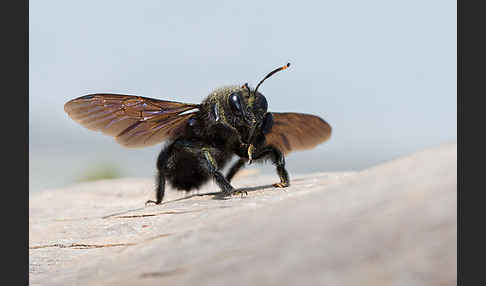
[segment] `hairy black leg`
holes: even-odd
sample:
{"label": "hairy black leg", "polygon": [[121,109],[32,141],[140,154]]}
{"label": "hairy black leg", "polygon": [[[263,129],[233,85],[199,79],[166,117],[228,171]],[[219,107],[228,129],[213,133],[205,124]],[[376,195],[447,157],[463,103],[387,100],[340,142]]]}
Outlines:
{"label": "hairy black leg", "polygon": [[247,160],[242,158],[241,158],[236,162],[235,162],[228,172],[226,176],[226,180],[229,182],[231,182],[231,181],[234,176],[245,164]]}
{"label": "hairy black leg", "polygon": [[158,171],[156,183],[156,201],[150,200],[146,200],[146,204],[152,203],[159,204],[162,202],[165,192],[165,167],[167,163],[168,153],[168,149],[163,149],[165,150],[162,150],[158,157],[157,162],[157,167]]}
{"label": "hairy black leg", "polygon": [[[204,148],[202,150],[206,163],[209,172],[214,178],[217,184],[220,188],[226,197],[227,196],[237,193],[240,193],[240,191],[235,190],[222,174],[218,171],[216,162],[208,149]],[[241,192],[247,194],[246,191]]]}
{"label": "hairy black leg", "polygon": [[[257,160],[262,159],[269,158],[276,167],[277,172],[280,178],[280,183],[273,184],[274,187],[278,187],[282,188],[290,186],[289,176],[287,171],[285,168],[285,160],[284,156],[280,150],[271,145],[267,145],[262,148],[256,148],[252,154],[253,160]],[[242,158],[248,159],[248,155],[249,145],[244,143],[240,143],[238,147],[234,149],[235,154]]]}
{"label": "hairy black leg", "polygon": [[278,187],[282,188],[287,187],[290,185],[288,173],[285,167],[285,159],[281,151],[271,145],[269,145],[256,152],[257,153],[253,156],[255,160],[266,158],[271,158],[272,162],[276,167],[277,172],[280,178],[280,183],[273,184],[274,187]]}

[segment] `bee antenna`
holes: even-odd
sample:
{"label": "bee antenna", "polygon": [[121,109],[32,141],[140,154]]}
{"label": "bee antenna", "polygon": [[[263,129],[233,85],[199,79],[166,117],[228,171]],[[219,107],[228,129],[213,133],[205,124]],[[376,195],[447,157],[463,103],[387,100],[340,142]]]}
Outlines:
{"label": "bee antenna", "polygon": [[287,69],[290,65],[290,63],[287,63],[287,64],[274,70],[268,74],[259,82],[254,91],[254,93],[255,95],[257,91],[259,86],[268,78],[272,76],[274,74],[282,70],[283,70]]}

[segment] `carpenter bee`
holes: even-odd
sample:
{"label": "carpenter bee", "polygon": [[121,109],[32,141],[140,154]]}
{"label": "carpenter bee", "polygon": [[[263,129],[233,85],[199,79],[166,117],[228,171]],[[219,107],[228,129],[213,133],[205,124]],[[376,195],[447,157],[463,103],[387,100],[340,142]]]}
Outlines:
{"label": "carpenter bee", "polygon": [[[284,188],[290,185],[288,172],[285,168],[285,155],[292,151],[312,148],[328,139],[331,134],[331,126],[318,116],[299,113],[287,113],[269,112],[266,97],[257,90],[265,80],[274,74],[289,67],[290,62],[266,75],[253,90],[248,84],[227,86],[215,90],[200,104],[193,104],[162,100],[138,96],[115,94],[90,94],[69,101],[64,105],[64,109],[72,119],[89,129],[102,132],[115,138],[118,143],[127,147],[144,147],[167,141],[157,159],[156,200],[148,200],[147,203],[161,204],[164,196],[166,179],[175,189],[189,191],[198,188],[209,180],[213,178],[221,190],[223,196],[246,193],[235,189],[230,183],[231,179],[245,164],[269,159],[276,167],[281,182],[272,185],[278,188]],[[239,158],[224,176],[221,172],[235,154]]]}

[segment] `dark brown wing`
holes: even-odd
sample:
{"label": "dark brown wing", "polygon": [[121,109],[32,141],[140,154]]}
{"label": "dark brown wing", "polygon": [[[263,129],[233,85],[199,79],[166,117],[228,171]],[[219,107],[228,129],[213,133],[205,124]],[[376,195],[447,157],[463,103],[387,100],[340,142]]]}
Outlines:
{"label": "dark brown wing", "polygon": [[324,120],[317,116],[299,113],[280,113],[272,112],[273,118],[273,126],[271,132],[265,135],[267,144],[272,145],[276,147],[285,154],[298,150],[310,149],[327,140],[331,134],[331,126]]}
{"label": "dark brown wing", "polygon": [[71,100],[64,105],[64,109],[69,115],[74,120],[90,130],[99,131],[111,136],[115,137],[117,142],[126,147],[143,147],[153,145],[181,133],[186,125],[187,120],[196,114],[190,111],[197,111],[198,105],[167,101],[137,96],[114,94],[93,94],[84,96]]}

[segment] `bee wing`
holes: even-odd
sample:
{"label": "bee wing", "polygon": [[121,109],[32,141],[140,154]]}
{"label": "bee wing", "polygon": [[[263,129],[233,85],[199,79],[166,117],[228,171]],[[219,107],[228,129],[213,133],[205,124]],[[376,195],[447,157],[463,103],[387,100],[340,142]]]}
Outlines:
{"label": "bee wing", "polygon": [[331,134],[331,126],[324,120],[317,116],[299,113],[280,113],[272,112],[273,118],[273,126],[270,133],[265,135],[267,145],[273,145],[286,155],[292,151],[309,149],[314,147],[330,138]]}
{"label": "bee wing", "polygon": [[116,94],[92,94],[77,98],[67,102],[64,106],[64,109],[72,119],[91,130],[104,132],[103,133],[115,137],[118,143],[126,147],[143,147],[153,145],[170,138],[182,132],[186,125],[187,120],[193,116],[197,110],[199,105],[161,100],[137,96]]}

